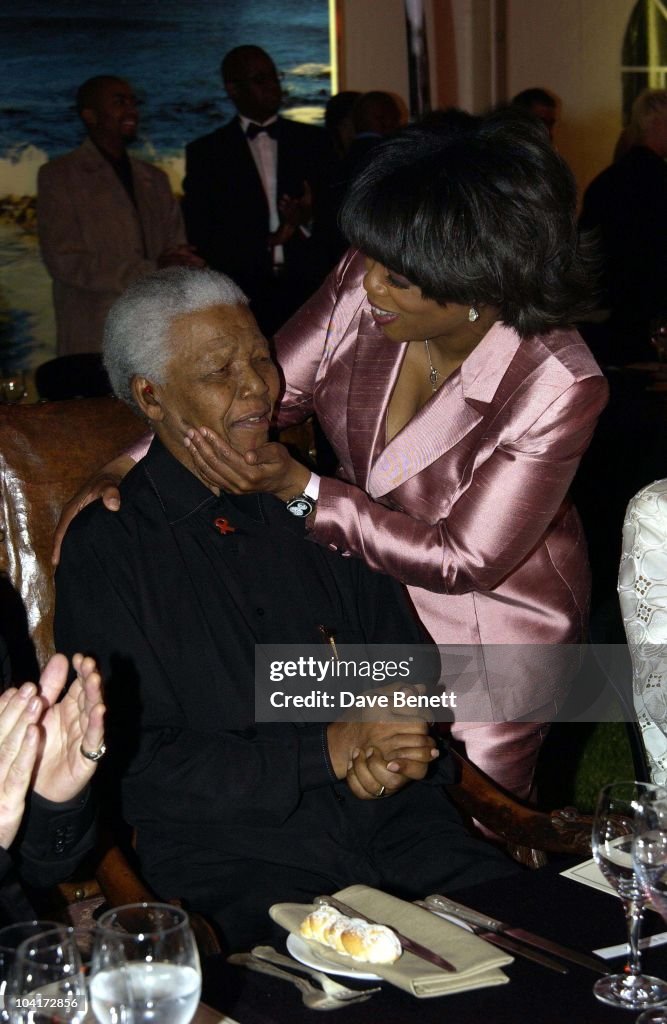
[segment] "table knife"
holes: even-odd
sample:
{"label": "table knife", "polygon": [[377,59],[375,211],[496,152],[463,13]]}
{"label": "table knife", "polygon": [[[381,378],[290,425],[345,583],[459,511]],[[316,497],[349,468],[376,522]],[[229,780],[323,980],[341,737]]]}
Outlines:
{"label": "table knife", "polygon": [[[385,925],[392,930],[399,940],[403,948],[414,955],[448,972],[456,973],[456,967],[443,957],[430,949],[404,935],[391,925]],[[337,899],[331,896],[322,896],[316,898],[314,902],[318,905],[324,905],[331,906],[347,916],[360,918],[370,924],[382,924]]]}
{"label": "table knife", "polygon": [[451,914],[472,925],[478,926],[496,934],[505,935],[527,945],[544,951],[560,958],[587,968],[601,974],[610,974],[609,966],[596,956],[575,950],[521,928],[511,926],[443,896],[433,895],[424,899],[427,906]]}
{"label": "table knife", "polygon": [[[465,923],[477,937],[510,953],[515,956],[523,957],[537,963],[558,973],[565,974],[569,973],[568,968],[562,963],[543,952],[507,935],[489,930],[467,921]],[[436,914],[445,913],[432,905],[428,905],[425,901],[415,900],[415,904]],[[459,921],[463,920],[457,915]]]}

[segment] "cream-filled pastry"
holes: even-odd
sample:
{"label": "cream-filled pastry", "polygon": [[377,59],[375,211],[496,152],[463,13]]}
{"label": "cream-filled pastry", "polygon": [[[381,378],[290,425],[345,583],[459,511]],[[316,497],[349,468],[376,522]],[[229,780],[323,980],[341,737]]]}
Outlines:
{"label": "cream-filled pastry", "polygon": [[395,962],[401,955],[402,949],[400,942],[392,930],[387,926],[369,923],[359,918],[351,918],[328,906],[322,906],[305,917],[300,926],[300,933],[304,938],[316,940],[342,954],[359,961],[378,964]]}

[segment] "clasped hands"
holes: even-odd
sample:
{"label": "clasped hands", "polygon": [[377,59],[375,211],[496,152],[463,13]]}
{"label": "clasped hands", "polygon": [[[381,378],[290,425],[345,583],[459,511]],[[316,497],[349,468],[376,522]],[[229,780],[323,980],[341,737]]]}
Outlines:
{"label": "clasped hands", "polygon": [[[424,778],[429,766],[439,755],[439,750],[429,732],[429,723],[416,716],[412,709],[407,713],[381,711],[384,721],[363,720],[359,721],[338,720],[327,725],[327,736],[331,763],[337,778],[345,780],[352,793],[359,799],[376,799],[393,795],[410,782]],[[405,687],[386,687],[378,692],[388,692]],[[409,686],[411,692],[422,691],[422,686]]]}
{"label": "clasped hands", "polygon": [[64,802],[77,796],[90,780],[96,765],[82,756],[81,749],[96,750],[102,746],[104,711],[101,680],[94,659],[77,654],[71,660],[78,675],[63,698],[59,700],[67,679],[69,661],[61,654],[56,654],[49,661],[40,678],[40,684],[25,683],[19,688],[9,688],[0,695],[0,846],[7,850],[16,836],[24,811],[27,792],[31,784],[37,794],[52,802]]}

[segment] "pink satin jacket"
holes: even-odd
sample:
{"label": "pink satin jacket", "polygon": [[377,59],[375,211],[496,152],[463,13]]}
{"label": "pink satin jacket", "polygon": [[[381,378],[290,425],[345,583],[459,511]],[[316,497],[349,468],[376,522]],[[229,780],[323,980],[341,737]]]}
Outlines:
{"label": "pink satin jacket", "polygon": [[[363,558],[369,566],[404,581],[418,615],[434,640],[441,644],[544,644],[580,642],[585,636],[590,584],[586,546],[579,518],[566,493],[607,399],[607,383],[578,332],[560,329],[522,341],[514,330],[496,323],[458,370],[387,445],[385,431],[388,404],[407,345],[389,342],[372,319],[362,282],[365,267],[360,253],[348,253],[316,294],[276,336],[276,351],[287,384],[278,424],[285,427],[315,412],[340,462],[338,478],[323,479],[311,538],[336,550]],[[513,718],[539,707],[552,698],[548,686],[533,686],[529,672],[493,708],[498,714]]]}

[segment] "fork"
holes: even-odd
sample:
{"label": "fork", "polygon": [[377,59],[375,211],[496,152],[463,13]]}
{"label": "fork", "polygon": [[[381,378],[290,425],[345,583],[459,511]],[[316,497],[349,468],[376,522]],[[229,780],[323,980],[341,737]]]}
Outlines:
{"label": "fork", "polygon": [[360,994],[369,996],[381,990],[379,986],[367,989],[353,989],[339,983],[324,973],[306,966],[292,958],[282,954],[270,946],[257,946],[252,949],[252,954],[260,959],[295,970],[300,971],[308,975],[320,984],[325,993],[342,1001],[354,1001]]}
{"label": "fork", "polygon": [[245,966],[251,970],[270,975],[290,982],[301,992],[303,1004],[312,1009],[325,1011],[338,1009],[356,1003],[361,1003],[370,998],[369,994],[356,994],[354,999],[342,1000],[329,995],[306,980],[283,968],[263,960],[250,953],[239,953],[228,956],[228,962],[237,965]]}

